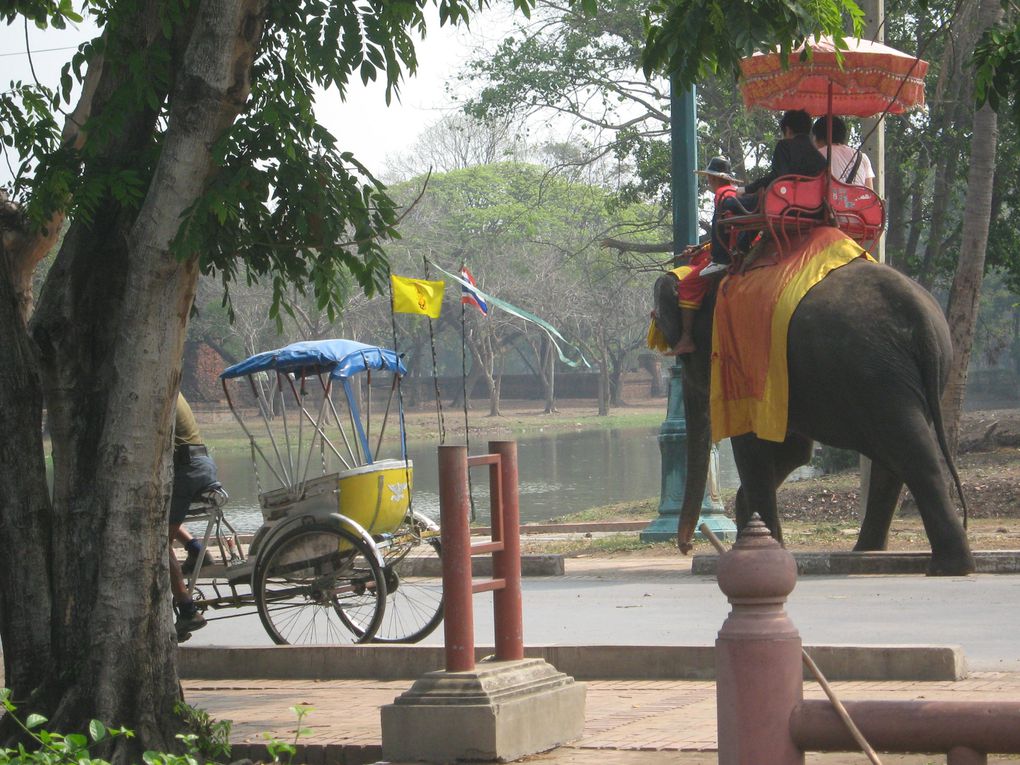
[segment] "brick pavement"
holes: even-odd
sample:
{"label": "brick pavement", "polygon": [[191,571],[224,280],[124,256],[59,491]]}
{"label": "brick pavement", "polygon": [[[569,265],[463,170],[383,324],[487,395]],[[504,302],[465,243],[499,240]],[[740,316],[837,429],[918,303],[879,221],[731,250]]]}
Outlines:
{"label": "brick pavement", "polygon": [[[716,712],[714,683],[701,681],[618,680],[588,682],[586,724],[582,739],[553,752],[527,758],[527,762],[561,765],[586,765],[593,762],[639,765],[715,763]],[[314,759],[328,765],[322,753],[328,745],[357,752],[357,757],[331,760],[346,765],[371,762],[379,756],[380,730],[379,708],[409,687],[410,681],[213,681],[189,680],[184,682],[186,701],[207,710],[214,718],[234,720],[232,739],[236,744],[260,744],[266,734],[291,740],[296,726],[290,707],[300,703],[315,707],[304,722],[311,731],[301,742],[321,750]],[[844,682],[832,684],[841,699],[940,699],[988,701],[1020,699],[1020,675],[1009,673],[974,673],[962,682]],[[866,762],[861,754],[810,755],[807,762],[831,765]],[[944,758],[915,755],[882,757],[886,764],[945,763]],[[825,698],[815,683],[805,683],[806,698]],[[1016,758],[990,758],[988,762],[1017,762]]]}

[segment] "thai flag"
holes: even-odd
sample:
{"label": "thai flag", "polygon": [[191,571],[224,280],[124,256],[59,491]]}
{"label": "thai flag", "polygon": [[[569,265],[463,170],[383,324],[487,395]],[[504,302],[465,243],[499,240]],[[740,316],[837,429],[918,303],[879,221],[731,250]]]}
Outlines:
{"label": "thai flag", "polygon": [[472,305],[480,311],[483,315],[488,316],[488,308],[486,303],[476,291],[471,288],[477,285],[470,271],[464,265],[460,272],[462,280],[469,283],[472,287],[462,284],[462,304]]}

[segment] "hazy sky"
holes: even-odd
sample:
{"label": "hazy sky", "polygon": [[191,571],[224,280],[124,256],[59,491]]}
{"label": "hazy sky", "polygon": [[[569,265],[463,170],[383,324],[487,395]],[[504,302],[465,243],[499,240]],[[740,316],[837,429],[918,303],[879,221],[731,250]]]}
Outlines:
{"label": "hazy sky", "polygon": [[[501,37],[508,27],[507,12],[491,11],[476,18],[470,32],[439,27],[435,9],[430,6],[431,17],[428,37],[418,45],[419,73],[402,84],[400,101],[386,107],[383,87],[375,82],[364,88],[359,79],[350,86],[346,103],[334,92],[320,94],[317,103],[318,118],[337,136],[344,150],[350,150],[376,173],[383,173],[387,156],[407,153],[424,128],[440,119],[452,106],[445,87],[461,64],[480,43]],[[72,56],[75,45],[96,35],[96,28],[86,23],[76,30],[39,30],[29,23],[28,32],[36,75],[42,83],[53,87],[58,83],[60,67]],[[26,48],[24,24],[0,28],[0,87],[6,87],[11,80],[32,80]],[[0,162],[0,183],[10,177],[5,165]]]}

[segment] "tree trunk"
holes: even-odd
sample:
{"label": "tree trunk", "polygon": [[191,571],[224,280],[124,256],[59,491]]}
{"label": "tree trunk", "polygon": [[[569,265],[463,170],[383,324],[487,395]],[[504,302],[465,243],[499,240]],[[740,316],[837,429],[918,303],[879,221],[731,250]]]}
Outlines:
{"label": "tree trunk", "polygon": [[551,342],[545,337],[542,348],[542,368],[544,371],[542,378],[545,396],[545,400],[544,413],[550,414],[558,411],[556,407],[555,398],[555,386],[556,356]]}
{"label": "tree trunk", "polygon": [[932,126],[938,139],[935,144],[934,182],[930,224],[927,232],[927,240],[918,277],[919,284],[931,290],[937,271],[937,262],[942,258],[946,224],[956,189],[960,155],[966,150],[962,138],[958,138],[957,126],[966,123],[973,113],[973,75],[965,66],[969,53],[973,48],[979,33],[975,15],[978,0],[968,0],[962,5],[957,24],[952,27],[936,90],[936,100],[940,105],[934,112]]}
{"label": "tree trunk", "polygon": [[623,396],[623,377],[626,367],[627,350],[610,354],[611,368],[609,381],[610,391],[610,402],[611,406],[618,407],[624,406],[625,402]]}
{"label": "tree trunk", "polygon": [[[458,406],[465,405],[465,409],[471,409],[471,399],[475,388],[479,380],[482,376],[482,371],[479,364],[475,362],[468,373],[466,380],[462,387],[458,389],[454,397],[451,401],[450,406]],[[466,401],[465,398],[465,390],[466,392]]]}
{"label": "tree trunk", "polygon": [[497,369],[496,348],[492,336],[486,335],[477,341],[469,341],[469,345],[475,364],[486,384],[490,405],[489,416],[500,416],[499,396],[500,375]]}
{"label": "tree trunk", "polygon": [[494,378],[494,384],[490,401],[490,416],[500,416],[501,414],[500,408],[501,400],[502,369],[501,368]]}
{"label": "tree trunk", "polygon": [[930,166],[930,152],[924,151],[918,161],[918,165],[913,175],[910,216],[907,240],[903,254],[903,264],[909,264],[916,256],[922,231],[925,227],[924,199],[926,195],[924,190],[927,176]]}
{"label": "tree trunk", "polygon": [[10,253],[0,239],[0,428],[5,435],[0,444],[0,548],[6,552],[0,558],[0,640],[3,646],[5,684],[12,692],[14,700],[29,713],[37,708],[26,702],[31,693],[42,684],[52,664],[52,647],[49,631],[38,628],[49,623],[51,607],[49,567],[51,508],[46,478],[42,436],[42,389],[35,349],[27,333],[23,316],[24,298],[13,262],[21,253]]}
{"label": "tree trunk", "polygon": [[[167,128],[144,200],[137,212],[119,205],[112,195],[102,199],[91,222],[74,222],[46,281],[32,326],[42,368],[41,380],[52,425],[54,475],[52,532],[49,546],[51,615],[51,659],[35,689],[32,706],[49,717],[48,728],[65,732],[82,731],[92,718],[134,730],[134,739],[120,738],[100,752],[115,763],[137,762],[145,749],[174,750],[179,723],[172,712],[179,695],[167,565],[167,513],[170,435],[186,326],[197,283],[197,259],[179,261],[169,248],[186,210],[202,191],[215,167],[209,150],[236,117],[247,99],[251,67],[261,32],[264,3],[251,0],[209,0],[196,7],[186,30],[187,46],[173,84]],[[148,108],[123,116],[127,127],[93,155],[92,163],[125,168],[150,142],[158,110]],[[141,7],[134,22],[119,25],[120,43],[144,52],[163,33],[157,8]],[[113,102],[112,94],[130,75],[126,62],[107,63],[97,90],[95,112]],[[5,659],[20,673],[34,664],[27,646],[4,636]],[[39,439],[39,420],[8,433],[8,439],[29,449]],[[39,589],[19,593],[5,576],[2,586],[5,614],[9,603],[24,605]],[[27,541],[4,539],[3,547],[25,556]],[[4,461],[0,483],[10,484],[12,467]]]}
{"label": "tree trunk", "polygon": [[[906,211],[908,199],[904,178],[904,163],[898,161],[893,157],[886,165],[885,197],[887,213],[886,240],[886,262],[900,270],[906,270],[903,255],[906,239]],[[896,154],[901,154],[901,147],[895,146]]]}
{"label": "tree trunk", "polygon": [[598,357],[598,416],[608,416],[610,408],[609,359],[609,354],[604,345],[599,348]]}
{"label": "tree trunk", "polygon": [[[996,113],[986,104],[974,114],[961,250],[950,294],[947,315],[954,351],[954,355],[944,396],[944,415],[951,454],[956,452],[969,364],[977,318],[989,230],[998,136]],[[1001,5],[995,0],[981,0],[978,13],[979,30],[983,30],[997,23],[1002,14]]]}

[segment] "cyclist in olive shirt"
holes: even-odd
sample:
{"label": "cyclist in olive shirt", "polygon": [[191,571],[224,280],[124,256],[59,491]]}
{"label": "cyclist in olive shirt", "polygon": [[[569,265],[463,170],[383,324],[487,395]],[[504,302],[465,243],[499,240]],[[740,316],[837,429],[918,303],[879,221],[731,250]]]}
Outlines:
{"label": "cyclist in olive shirt", "polygon": [[187,591],[183,570],[172,549],[174,538],[183,543],[189,555],[184,567],[191,570],[203,546],[182,525],[192,502],[201,491],[218,482],[216,466],[203,443],[192,410],[183,395],[179,394],[177,399],[174,445],[174,476],[169,517],[169,538],[170,546],[169,563],[173,598],[178,614],[175,625],[179,642],[189,633],[206,625],[206,621],[193,602]]}

